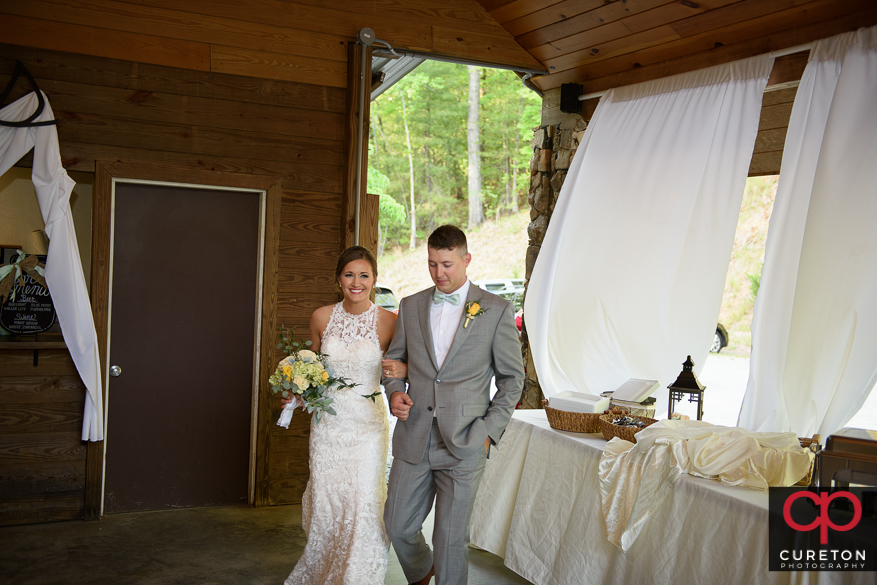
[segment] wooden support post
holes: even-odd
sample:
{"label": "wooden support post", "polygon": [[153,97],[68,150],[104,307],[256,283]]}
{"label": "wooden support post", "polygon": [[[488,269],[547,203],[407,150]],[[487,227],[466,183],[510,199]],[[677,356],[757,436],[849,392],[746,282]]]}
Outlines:
{"label": "wooden support post", "polygon": [[[342,204],[341,249],[354,245],[356,201],[357,144],[359,96],[364,80],[367,92],[371,84],[371,48],[352,42],[348,47],[347,125],[347,174]],[[369,229],[374,229],[374,234],[367,233],[362,221],[366,190],[367,176],[369,126],[370,116],[370,97],[367,93],[364,100],[364,124],[362,140],[362,175],[360,193],[360,243],[373,241],[377,242],[377,221]],[[366,51],[366,69],[361,72],[361,61],[362,51]]]}

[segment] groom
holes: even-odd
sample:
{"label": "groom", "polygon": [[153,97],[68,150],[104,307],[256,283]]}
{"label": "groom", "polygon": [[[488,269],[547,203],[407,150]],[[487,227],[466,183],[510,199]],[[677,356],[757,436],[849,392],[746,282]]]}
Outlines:
{"label": "groom", "polygon": [[[513,305],[470,284],[465,273],[470,261],[465,234],[455,226],[445,225],[436,229],[428,238],[428,263],[434,286],[402,300],[394,336],[385,357],[408,363],[408,390],[403,379],[383,379],[392,414],[398,418],[393,438],[393,461],[384,516],[386,528],[408,582],[426,585],[434,573],[437,585],[466,585],[468,578],[469,523],[475,494],[483,474],[490,445],[498,443],[522,392],[524,373]],[[434,498],[436,507],[432,551],[427,545],[420,529],[431,508]],[[497,392],[491,401],[489,384],[495,375]]]}

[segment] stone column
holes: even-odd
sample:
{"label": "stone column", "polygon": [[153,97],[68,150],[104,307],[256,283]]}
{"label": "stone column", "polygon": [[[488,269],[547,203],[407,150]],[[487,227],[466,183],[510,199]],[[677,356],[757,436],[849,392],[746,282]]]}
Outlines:
{"label": "stone column", "polygon": [[[532,143],[534,153],[530,167],[531,176],[528,200],[531,208],[530,213],[531,222],[528,227],[529,242],[526,257],[525,288],[529,286],[529,281],[559,195],[573,157],[586,128],[586,122],[580,118],[566,120],[558,124],[543,125],[536,129]],[[523,408],[541,408],[542,393],[530,350],[526,327],[526,313],[522,330],[522,351],[527,374],[521,402]]]}

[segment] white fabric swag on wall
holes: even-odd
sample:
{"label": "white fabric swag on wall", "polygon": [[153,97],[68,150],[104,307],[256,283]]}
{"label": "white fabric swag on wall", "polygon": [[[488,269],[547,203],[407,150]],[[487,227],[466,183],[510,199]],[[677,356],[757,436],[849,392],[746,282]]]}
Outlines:
{"label": "white fabric swag on wall", "polygon": [[753,315],[750,375],[738,425],[757,431],[795,431],[800,437],[819,433],[826,437],[848,422],[864,404],[877,379],[877,240],[874,235],[877,222],[877,27],[832,37],[815,43],[796,95],[783,154],[782,169],[769,227],[764,266]]}
{"label": "white fabric swag on wall", "polygon": [[[0,127],[0,174],[4,173],[34,147],[32,178],[45,224],[45,231],[50,240],[45,276],[62,330],[64,339],[81,378],[87,389],[82,436],[83,440],[98,441],[103,439],[103,413],[97,339],[87,289],[79,255],[69,198],[75,182],[67,175],[61,163],[56,126],[51,125],[25,128]],[[12,122],[23,121],[38,109],[37,93],[32,93],[0,110],[0,119]],[[51,120],[55,117],[44,93],[45,108],[35,122]]]}
{"label": "white fabric swag on wall", "polygon": [[[603,97],[589,125],[566,178],[530,280],[525,310],[530,345],[542,391],[549,397],[567,389],[594,394],[615,389],[630,377],[656,379],[665,387],[675,379],[689,353],[700,371],[715,331],[733,239],[758,126],[762,97],[774,58],[764,56],[610,91]],[[658,413],[666,411],[667,391],[658,392]]]}

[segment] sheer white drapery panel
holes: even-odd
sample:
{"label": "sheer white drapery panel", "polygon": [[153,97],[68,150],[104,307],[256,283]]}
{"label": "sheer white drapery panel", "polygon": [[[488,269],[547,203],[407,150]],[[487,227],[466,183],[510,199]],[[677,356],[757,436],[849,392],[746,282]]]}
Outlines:
{"label": "sheer white drapery panel", "polygon": [[815,42],[794,103],[784,149],[782,169],[768,233],[763,271],[752,323],[752,350],[749,379],[738,425],[757,431],[795,431],[800,437],[819,433],[826,437],[849,421],[859,410],[877,381],[877,204],[877,26]]}
{"label": "sheer white drapery panel", "polygon": [[[32,178],[45,225],[45,231],[50,240],[45,275],[65,342],[87,391],[84,412],[82,440],[99,441],[103,439],[103,412],[97,338],[88,294],[79,254],[69,200],[74,184],[62,166],[56,127],[51,125],[23,128],[0,127],[0,174],[4,173],[34,147]],[[31,93],[0,110],[0,119],[11,122],[25,120],[38,109],[37,93]],[[35,122],[51,120],[55,117],[44,93],[45,107]]]}
{"label": "sheer white drapery panel", "polygon": [[[666,387],[679,373],[688,354],[699,368],[703,366],[715,329],[744,188],[757,131],[763,94],[774,58],[763,56],[611,91],[603,97],[582,140],[565,181],[530,280],[525,313],[530,344],[541,388],[548,397],[569,389],[594,394],[615,389],[629,378],[657,379]],[[666,410],[667,391],[658,393],[659,413]]]}

